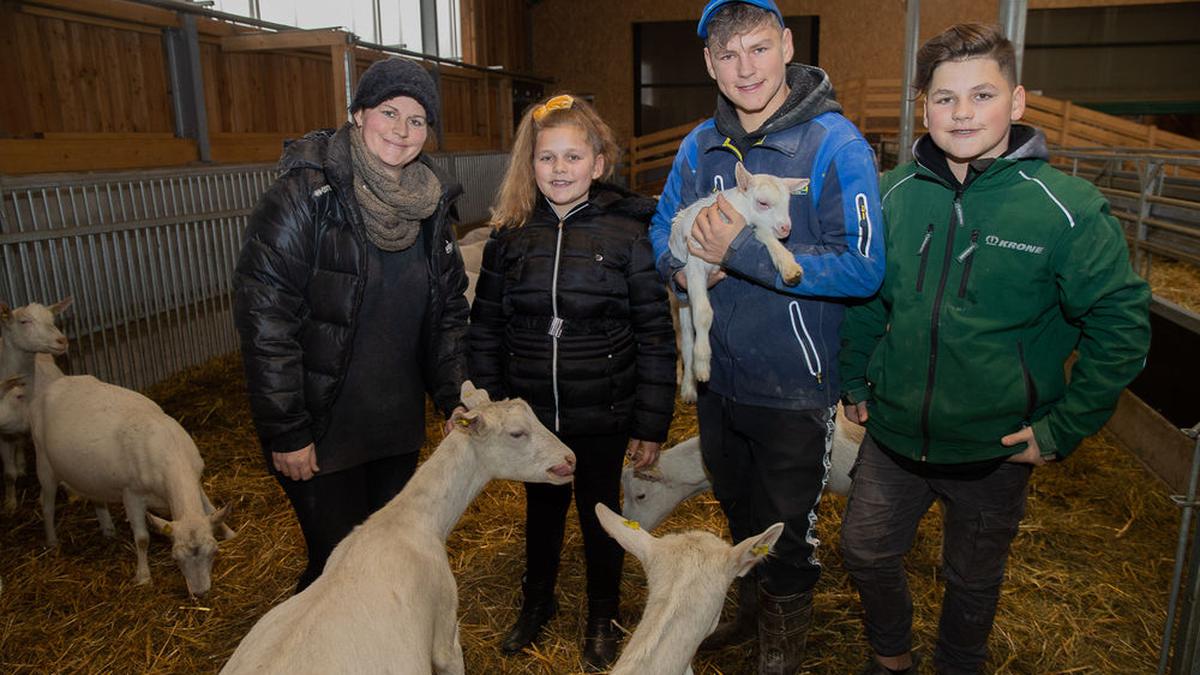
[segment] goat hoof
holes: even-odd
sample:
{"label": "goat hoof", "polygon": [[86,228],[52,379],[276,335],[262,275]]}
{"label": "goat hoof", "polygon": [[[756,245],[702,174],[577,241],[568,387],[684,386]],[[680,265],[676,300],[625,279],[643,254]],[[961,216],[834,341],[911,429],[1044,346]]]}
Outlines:
{"label": "goat hoof", "polygon": [[143,576],[141,573],[135,574],[134,581],[135,585],[141,586],[151,584],[151,578],[148,572]]}
{"label": "goat hoof", "polygon": [[794,272],[789,272],[784,278],[785,285],[795,285],[799,283],[803,277],[803,273],[801,269],[797,268]]}

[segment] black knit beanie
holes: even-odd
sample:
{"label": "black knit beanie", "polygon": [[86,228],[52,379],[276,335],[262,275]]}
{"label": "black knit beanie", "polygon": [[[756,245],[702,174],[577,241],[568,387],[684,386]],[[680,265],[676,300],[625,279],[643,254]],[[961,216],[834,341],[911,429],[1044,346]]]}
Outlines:
{"label": "black knit beanie", "polygon": [[373,108],[388,100],[397,96],[407,96],[413,98],[423,106],[429,124],[436,125],[440,106],[438,91],[433,79],[423,67],[413,60],[394,57],[375,62],[365,72],[359,82],[351,107],[352,113],[369,108]]}

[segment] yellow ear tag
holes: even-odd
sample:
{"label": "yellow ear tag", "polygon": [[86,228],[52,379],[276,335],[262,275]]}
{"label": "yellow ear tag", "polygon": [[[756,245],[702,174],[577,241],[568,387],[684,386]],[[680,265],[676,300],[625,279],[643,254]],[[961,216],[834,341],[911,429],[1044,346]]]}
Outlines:
{"label": "yellow ear tag", "polygon": [[172,527],[168,522],[162,529],[163,534],[168,536],[172,536]]}
{"label": "yellow ear tag", "polygon": [[630,529],[635,530],[640,530],[640,525],[637,521],[629,520],[624,520],[623,524]]}
{"label": "yellow ear tag", "polygon": [[765,556],[769,554],[771,549],[769,545],[760,545],[752,548],[752,552],[755,556],[760,557]]}
{"label": "yellow ear tag", "polygon": [[464,418],[459,418],[456,422],[459,426],[464,427],[470,426],[470,421]]}

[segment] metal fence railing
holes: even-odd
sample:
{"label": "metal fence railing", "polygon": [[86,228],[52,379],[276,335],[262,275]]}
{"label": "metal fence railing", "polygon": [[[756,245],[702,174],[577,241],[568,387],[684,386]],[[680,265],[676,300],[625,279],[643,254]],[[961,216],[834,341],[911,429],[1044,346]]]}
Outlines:
{"label": "metal fence railing", "polygon": [[[35,301],[47,304],[70,295],[76,300],[62,321],[71,345],[66,365],[69,372],[89,374],[121,386],[142,389],[185,368],[238,349],[231,316],[233,271],[249,214],[276,174],[271,164],[145,170],[114,173],[0,177],[0,299],[13,307]],[[508,154],[435,155],[434,160],[462,182],[466,191],[457,205],[461,222],[483,221],[507,166]]]}

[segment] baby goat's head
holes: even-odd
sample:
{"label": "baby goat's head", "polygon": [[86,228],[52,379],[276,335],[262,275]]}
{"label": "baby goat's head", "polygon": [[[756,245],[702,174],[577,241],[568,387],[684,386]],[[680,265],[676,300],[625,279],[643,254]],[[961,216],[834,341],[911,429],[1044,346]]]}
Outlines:
{"label": "baby goat's head", "polygon": [[518,399],[492,401],[485,390],[475,388],[469,380],[462,384],[461,400],[468,411],[456,411],[451,418],[453,430],[467,435],[474,447],[478,458],[494,478],[556,484],[565,484],[572,480],[576,458],[571,450],[541,424],[525,401]]}
{"label": "baby goat's head", "polygon": [[24,376],[13,376],[0,382],[0,434],[22,434],[28,432],[29,428],[27,411],[26,388]]}
{"label": "baby goat's head", "polygon": [[753,227],[770,227],[773,235],[779,240],[790,236],[791,226],[789,211],[789,202],[791,194],[802,194],[806,192],[811,180],[807,178],[782,178],[767,174],[751,174],[740,161],[736,166],[735,171],[737,190],[745,196],[750,207],[750,213],[745,213],[747,224]]}
{"label": "baby goat's head", "polygon": [[230,507],[226,506],[210,514],[198,517],[185,517],[171,522],[147,512],[147,520],[156,531],[172,538],[172,555],[184,576],[190,596],[204,597],[211,589],[211,571],[217,548],[214,530],[221,525],[228,514]]}

